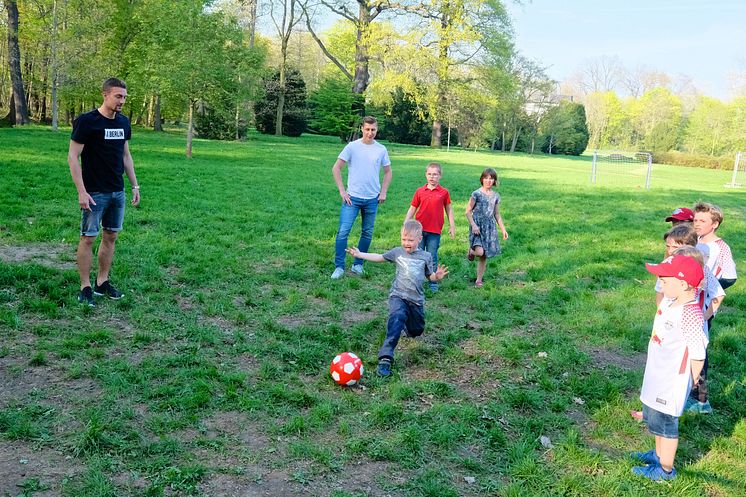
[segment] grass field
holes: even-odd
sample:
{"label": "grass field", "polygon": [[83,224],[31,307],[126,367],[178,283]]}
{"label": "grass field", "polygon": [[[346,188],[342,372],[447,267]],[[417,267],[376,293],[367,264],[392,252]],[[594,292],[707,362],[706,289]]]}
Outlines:
{"label": "grass field", "polygon": [[[732,287],[715,322],[710,349],[710,386],[714,415],[682,418],[676,481],[658,485],[633,477],[627,452],[652,448],[653,438],[627,414],[637,401],[654,310],[653,280],[643,263],[660,261],[667,214],[701,199],[721,204],[727,216],[720,233],[730,244],[741,272],[746,271],[746,192],[723,189],[730,178],[728,171],[654,166],[652,189],[589,186],[590,159],[466,152],[390,145],[394,176],[388,199],[379,211],[372,251],[383,251],[399,244],[399,227],[428,160],[441,161],[457,215],[457,239],[443,238],[440,259],[452,270],[437,294],[427,296],[427,330],[421,339],[401,341],[393,377],[384,381],[373,374],[387,315],[386,301],[394,267],[368,264],[366,276],[329,280],[340,201],[330,171],[342,144],[329,137],[282,139],[252,135],[243,143],[196,141],[194,159],[183,159],[184,136],[136,130],[131,144],[142,193],[142,206],[128,209],[111,279],[127,295],[120,301],[101,301],[95,310],[78,306],[74,259],[79,213],[66,162],[68,132],[33,129],[0,129],[0,496],[131,496],[192,495],[217,496],[665,496],[746,496],[746,300],[743,281]],[[502,213],[511,236],[501,256],[489,262],[484,289],[473,288],[475,266],[466,262],[467,226],[463,209],[483,167],[496,166],[501,176]],[[336,353],[347,350],[360,354],[368,371],[360,388],[344,389],[332,383],[327,366]]]}

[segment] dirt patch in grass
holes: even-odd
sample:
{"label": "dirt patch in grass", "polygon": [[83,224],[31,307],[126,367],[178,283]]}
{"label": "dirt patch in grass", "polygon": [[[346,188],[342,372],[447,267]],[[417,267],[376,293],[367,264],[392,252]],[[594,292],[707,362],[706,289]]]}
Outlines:
{"label": "dirt patch in grass", "polygon": [[341,325],[346,328],[346,327],[360,323],[370,321],[383,315],[381,309],[372,309],[367,311],[361,310],[347,310],[342,314]]}
{"label": "dirt patch in grass", "polygon": [[37,391],[47,393],[42,398],[45,403],[51,403],[58,406],[65,406],[73,399],[93,397],[99,396],[101,392],[100,388],[96,382],[90,379],[66,379],[64,370],[54,367],[31,367],[8,358],[0,358],[0,406],[8,405],[12,400],[23,401],[31,391]]}
{"label": "dirt patch in grass", "polygon": [[[239,497],[316,496],[328,496],[332,491],[345,492],[349,494],[361,494],[371,497],[398,496],[403,494],[383,488],[379,482],[383,477],[390,483],[393,476],[389,467],[383,463],[368,461],[359,461],[348,465],[341,472],[328,472],[317,474],[305,463],[297,463],[286,469],[271,469],[256,465],[243,468],[240,474],[216,473],[206,478],[200,489],[205,497],[223,497],[234,496]],[[401,483],[405,482],[401,477]]]}
{"label": "dirt patch in grass", "polygon": [[0,260],[9,264],[34,263],[55,269],[68,270],[76,268],[75,255],[75,247],[68,244],[40,244],[18,245],[0,245]]}
{"label": "dirt patch in grass", "polygon": [[603,347],[590,347],[583,350],[589,354],[594,365],[600,368],[604,368],[610,365],[619,367],[620,369],[629,370],[643,369],[646,363],[646,354],[641,352],[632,354],[624,354],[617,350],[610,349]]}
{"label": "dirt patch in grass", "polygon": [[26,443],[18,441],[3,441],[0,445],[0,495],[19,495],[23,490],[23,485],[37,479],[40,487],[46,489],[33,492],[34,497],[49,497],[61,495],[61,484],[64,479],[72,477],[83,472],[83,468],[72,457],[61,452],[46,448],[35,449]]}

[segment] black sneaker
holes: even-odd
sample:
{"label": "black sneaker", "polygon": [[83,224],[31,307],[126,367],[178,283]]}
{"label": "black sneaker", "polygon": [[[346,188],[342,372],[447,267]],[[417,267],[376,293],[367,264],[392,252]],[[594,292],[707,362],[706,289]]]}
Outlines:
{"label": "black sneaker", "polygon": [[117,300],[122,298],[123,294],[117,290],[112,286],[108,280],[100,285],[96,284],[92,293],[97,296],[106,296],[112,299]]}
{"label": "black sneaker", "polygon": [[87,286],[80,291],[78,297],[78,303],[86,304],[91,307],[95,307],[96,303],[93,296],[93,292],[90,286]]}

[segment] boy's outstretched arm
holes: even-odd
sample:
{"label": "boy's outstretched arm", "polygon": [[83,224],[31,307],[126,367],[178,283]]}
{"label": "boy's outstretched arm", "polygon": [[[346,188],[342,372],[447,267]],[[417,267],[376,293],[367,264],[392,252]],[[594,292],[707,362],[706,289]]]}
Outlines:
{"label": "boy's outstretched arm", "polygon": [[448,267],[443,265],[439,265],[435,273],[431,273],[428,279],[431,281],[436,282],[443,280],[449,272]]}
{"label": "boy's outstretched arm", "polygon": [[346,249],[347,253],[354,257],[372,262],[386,262],[382,254],[374,253],[367,253],[359,251],[356,247],[351,247]]}
{"label": "boy's outstretched arm", "polygon": [[410,206],[405,216],[404,223],[405,223],[413,218],[416,212],[417,208],[414,206]]}

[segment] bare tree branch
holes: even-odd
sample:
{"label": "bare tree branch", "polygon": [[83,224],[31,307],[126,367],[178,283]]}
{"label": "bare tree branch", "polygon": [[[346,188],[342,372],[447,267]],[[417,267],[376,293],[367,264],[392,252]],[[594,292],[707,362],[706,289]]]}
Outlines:
{"label": "bare tree branch", "polygon": [[338,67],[348,79],[353,80],[353,76],[335,56],[331,54],[324,44],[314,31],[310,22],[310,17],[307,11],[305,4],[301,4],[306,22],[306,24],[308,31],[316,42],[326,57]]}

